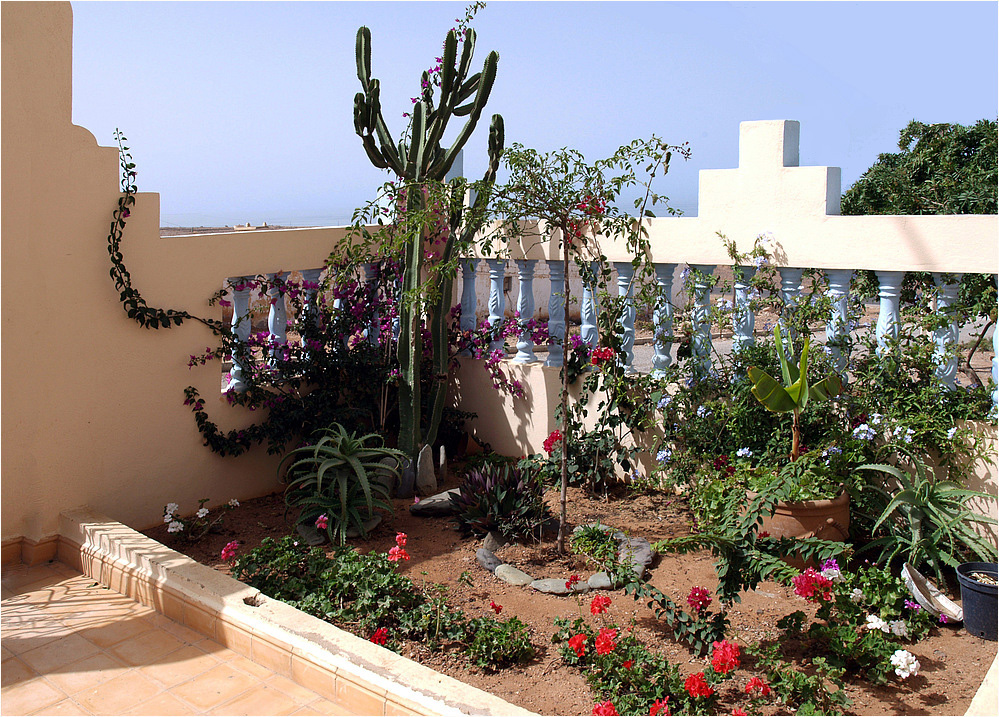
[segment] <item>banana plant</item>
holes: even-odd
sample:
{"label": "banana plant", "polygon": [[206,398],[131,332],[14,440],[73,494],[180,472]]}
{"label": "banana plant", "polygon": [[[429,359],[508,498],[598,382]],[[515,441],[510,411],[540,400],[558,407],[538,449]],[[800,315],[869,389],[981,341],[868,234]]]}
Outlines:
{"label": "banana plant", "polygon": [[[407,211],[419,212],[424,207],[426,184],[443,182],[458,155],[473,132],[494,85],[499,53],[489,52],[481,71],[469,76],[476,35],[473,29],[466,29],[460,60],[457,53],[458,35],[454,29],[447,34],[440,70],[440,99],[435,106],[434,85],[429,72],[423,71],[421,96],[415,104],[408,133],[396,144],[381,112],[379,80],[371,77],[371,33],[367,27],[360,27],[356,39],[357,75],[363,90],[354,97],[354,127],[373,166],[393,171],[407,188],[405,196]],[[401,379],[399,394],[400,418],[399,447],[415,459],[421,447],[434,442],[444,406],[448,365],[447,317],[454,273],[440,272],[430,275],[434,286],[425,287],[424,246],[428,228],[422,227],[406,239],[402,286],[404,300],[400,310],[399,356]],[[489,197],[488,187],[494,183],[504,144],[503,118],[497,114],[492,117],[488,142],[489,164],[467,220],[461,202],[450,204],[449,217],[450,230],[442,254],[442,262],[453,261],[458,247],[467,246],[482,223]],[[426,312],[431,334],[434,379],[431,383],[430,416],[426,437],[422,436],[421,419],[420,362],[423,354],[421,322]],[[440,143],[451,117],[467,117],[455,140],[446,148]],[[420,299],[425,289],[431,300],[426,302]]]}
{"label": "banana plant", "polygon": [[774,326],[775,344],[781,367],[783,385],[764,371],[755,366],[748,368],[748,374],[753,384],[752,393],[763,406],[774,413],[793,412],[792,445],[791,460],[796,461],[800,454],[800,416],[810,401],[824,401],[839,394],[842,390],[842,382],[839,376],[833,373],[815,384],[809,384],[807,376],[807,362],[809,346],[809,337],[805,338],[798,366],[788,360],[785,353],[779,327]]}

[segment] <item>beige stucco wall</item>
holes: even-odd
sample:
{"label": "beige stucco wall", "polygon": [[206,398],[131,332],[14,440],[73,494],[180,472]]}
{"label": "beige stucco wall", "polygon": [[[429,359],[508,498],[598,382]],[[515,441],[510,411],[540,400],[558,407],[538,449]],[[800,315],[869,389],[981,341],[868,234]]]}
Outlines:
{"label": "beige stucco wall", "polygon": [[[2,299],[2,537],[38,539],[56,533],[59,510],[86,504],[126,524],[142,529],[158,522],[164,504],[173,500],[192,513],[199,498],[209,497],[212,504],[264,494],[276,488],[275,460],[262,450],[237,459],[219,458],[202,445],[182,392],[187,385],[196,385],[223,429],[250,422],[223,404],[219,396],[220,366],[216,363],[189,371],[187,356],[215,343],[209,331],[195,322],[168,330],[145,330],[126,317],[108,273],[107,236],[111,214],[119,197],[117,149],[99,146],[88,130],[71,124],[72,13],[68,3],[2,3]],[[220,287],[225,277],[320,266],[343,230],[294,230],[159,239],[159,195],[140,193],[121,244],[134,284],[151,305],[205,315],[207,298]]]}

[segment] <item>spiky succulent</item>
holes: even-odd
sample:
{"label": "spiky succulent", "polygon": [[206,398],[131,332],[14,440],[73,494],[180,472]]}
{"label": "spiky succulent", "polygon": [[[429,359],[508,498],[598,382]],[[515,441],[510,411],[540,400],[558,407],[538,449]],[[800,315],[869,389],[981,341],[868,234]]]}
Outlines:
{"label": "spiky succulent", "polygon": [[481,535],[491,531],[497,531],[509,538],[535,535],[549,514],[543,499],[543,486],[538,475],[510,466],[487,466],[482,469],[473,469],[467,475],[457,494],[452,494],[451,501],[459,526],[465,531]]}

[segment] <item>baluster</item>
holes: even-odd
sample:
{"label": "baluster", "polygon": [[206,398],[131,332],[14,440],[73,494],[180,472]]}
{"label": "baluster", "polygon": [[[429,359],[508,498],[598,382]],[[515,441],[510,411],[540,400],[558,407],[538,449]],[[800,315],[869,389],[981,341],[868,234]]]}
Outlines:
{"label": "baluster", "polygon": [[653,312],[654,340],[654,355],[652,361],[653,370],[652,375],[660,378],[671,363],[673,305],[671,304],[673,275],[677,265],[673,263],[655,263],[654,268],[660,295],[660,299]]}
{"label": "baluster", "polygon": [[[486,259],[489,268],[490,286],[490,291],[488,304],[489,312],[488,319],[492,330],[499,330],[504,318],[505,299],[503,290],[506,259]],[[500,336],[489,343],[490,350],[505,349],[505,339]]]}
{"label": "baluster", "polygon": [[694,304],[692,314],[693,335],[691,348],[692,356],[695,362],[695,374],[702,376],[709,374],[711,369],[711,355],[712,345],[710,332],[711,328],[710,311],[710,292],[712,285],[712,276],[715,265],[692,265],[691,268],[700,273],[696,275],[693,281],[693,290]]}
{"label": "baluster", "polygon": [[955,313],[947,311],[957,300],[959,285],[959,275],[934,273],[933,278],[938,290],[937,301],[937,311],[943,316],[949,319],[949,325],[938,328],[934,331],[934,341],[936,345],[933,357],[937,367],[934,373],[946,387],[955,389],[958,366],[957,345],[959,339],[960,327]]}
{"label": "baluster", "polygon": [[756,267],[738,266],[735,271],[734,282],[735,304],[733,314],[733,350],[737,352],[750,347],[754,345],[755,315],[751,305],[750,293],[751,287],[750,283],[756,271]]}
{"label": "baluster", "polygon": [[802,283],[803,268],[782,267],[778,269],[781,279],[781,294],[784,305],[783,316],[777,321],[784,330],[782,333],[785,352],[789,359],[795,355],[794,346],[794,341],[797,337],[797,333],[792,327],[789,319],[797,310],[802,291],[801,281]]}
{"label": "baluster", "polygon": [[894,271],[875,271],[879,284],[879,297],[880,301],[879,314],[876,325],[877,355],[882,355],[887,348],[888,341],[897,339],[899,319],[898,313],[901,284],[904,277],[904,272]]}
{"label": "baluster", "polygon": [[[252,321],[249,308],[251,290],[247,284],[252,280],[246,276],[235,279],[229,279],[233,300],[233,314],[231,322],[231,329],[234,337],[246,348],[251,330]],[[238,393],[244,393],[247,389],[245,382],[245,368],[240,361],[235,348],[231,355],[231,361],[230,380],[226,388],[227,392],[231,390]]]}
{"label": "baluster", "polygon": [[[461,261],[462,277],[462,291],[460,303],[461,309],[461,314],[459,322],[459,327],[462,332],[474,332],[476,325],[476,314],[477,302],[475,288],[478,259],[470,258]],[[460,356],[471,356],[471,351],[466,348],[460,352]]]}
{"label": "baluster", "polygon": [[[599,338],[599,332],[596,324],[599,311],[593,286],[584,282],[580,309],[581,317],[581,324],[580,337],[591,349],[597,345]],[[591,262],[591,269],[597,272],[598,266],[597,262]]]}
{"label": "baluster", "polygon": [[565,322],[564,317],[566,294],[565,269],[563,261],[550,259],[546,261],[549,268],[551,288],[551,293],[548,306],[549,312],[549,333],[548,356],[545,362],[545,366],[558,367],[563,366],[563,357],[564,349],[561,343],[565,329]]}
{"label": "baluster", "polygon": [[634,372],[633,363],[634,359],[635,325],[636,310],[634,305],[632,281],[634,276],[634,268],[631,262],[614,262],[613,265],[618,274],[617,282],[618,296],[623,298],[623,308],[619,323],[622,328],[622,348],[625,354],[624,367],[627,373]]}
{"label": "baluster", "polygon": [[826,326],[826,344],[834,368],[845,381],[850,347],[850,332],[848,312],[848,304],[849,288],[853,273],[852,270],[837,269],[825,271],[829,287],[826,293],[832,301],[832,310],[830,318]]}
{"label": "baluster", "polygon": [[[268,364],[273,367],[284,358],[284,347],[287,343],[287,315],[283,287],[272,283],[268,286],[267,293],[270,300],[270,308],[268,316],[268,328],[269,332],[268,339],[269,348],[268,353],[269,357]],[[266,275],[271,283],[280,277],[280,273],[270,273]]]}
{"label": "baluster", "polygon": [[[303,358],[307,361],[311,360],[312,354],[306,344],[305,325],[309,325],[314,328],[319,328],[318,289],[307,287],[302,289],[306,300],[303,302],[302,317],[303,329],[300,341],[303,348]],[[318,284],[322,269],[308,269],[302,271],[303,283]]]}
{"label": "baluster", "polygon": [[[518,268],[518,312],[522,327],[534,318],[535,304],[533,292],[533,280],[536,260],[517,259],[516,263]],[[524,363],[536,361],[532,332],[525,328],[519,335],[517,344],[518,352],[513,361],[517,363]]]}
{"label": "baluster", "polygon": [[[370,262],[361,264],[363,272],[363,279],[366,289],[366,293],[372,303],[376,303],[377,297],[376,296],[380,274],[380,267],[378,263],[374,262]],[[380,338],[380,316],[377,310],[373,314],[371,322],[365,331],[367,341],[371,344],[377,346]]]}

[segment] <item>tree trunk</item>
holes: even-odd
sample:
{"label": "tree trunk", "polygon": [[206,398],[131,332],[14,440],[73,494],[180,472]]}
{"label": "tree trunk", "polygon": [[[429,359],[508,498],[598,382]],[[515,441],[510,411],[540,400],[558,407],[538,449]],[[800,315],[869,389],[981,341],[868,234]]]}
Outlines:
{"label": "tree trunk", "polygon": [[561,402],[563,429],[562,433],[561,452],[560,510],[559,521],[559,528],[556,545],[556,549],[560,555],[565,554],[565,538],[567,518],[567,487],[568,483],[567,466],[567,452],[568,426],[567,415],[568,387],[567,354],[569,343],[569,314],[568,287],[569,249],[567,232],[563,229],[564,262],[563,273],[564,330],[563,335],[563,364],[561,373],[562,379]]}

